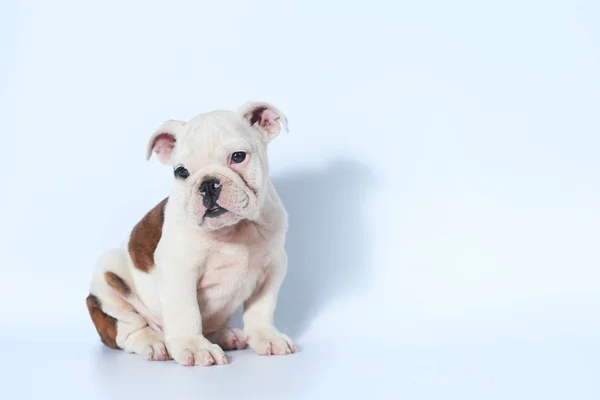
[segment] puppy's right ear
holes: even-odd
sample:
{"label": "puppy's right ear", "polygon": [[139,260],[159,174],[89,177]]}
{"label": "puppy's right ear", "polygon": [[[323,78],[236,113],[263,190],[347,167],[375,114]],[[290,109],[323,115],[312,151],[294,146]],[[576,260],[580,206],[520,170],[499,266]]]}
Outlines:
{"label": "puppy's right ear", "polygon": [[170,165],[171,159],[177,140],[178,134],[185,123],[185,122],[177,120],[168,120],[159,127],[149,139],[146,151],[146,160],[150,159],[153,153],[155,153],[162,164]]}

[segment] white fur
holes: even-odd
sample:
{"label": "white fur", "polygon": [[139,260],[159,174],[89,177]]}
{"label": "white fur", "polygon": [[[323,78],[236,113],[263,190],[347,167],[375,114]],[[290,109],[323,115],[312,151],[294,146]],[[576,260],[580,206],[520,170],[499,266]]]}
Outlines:
{"label": "white fur", "polygon": [[[101,300],[103,311],[117,319],[117,344],[124,349],[151,359],[164,359],[164,344],[171,358],[183,365],[209,365],[227,363],[227,357],[218,344],[228,343],[229,347],[243,348],[247,342],[258,354],[287,354],[297,351],[294,342],[274,326],[274,315],[279,290],[286,273],[287,257],[284,247],[288,215],[269,178],[266,147],[279,132],[279,120],[287,127],[287,120],[280,111],[267,103],[246,103],[237,111],[215,111],[200,115],[186,122],[169,120],[149,138],[147,157],[154,151],[161,162],[174,168],[183,164],[191,175],[184,181],[175,178],[166,208],[162,235],[154,255],[156,265],[147,273],[134,268],[125,243],[122,249],[111,250],[100,258],[92,279],[91,292]],[[235,210],[217,218],[202,218],[206,211],[198,187],[207,176],[216,176],[221,180],[224,209]],[[127,299],[108,286],[103,277],[104,271],[113,271],[133,289],[134,295]],[[229,321],[236,311],[243,306],[244,332],[229,329]],[[231,152],[245,150],[248,155],[244,164],[236,165],[227,161]],[[249,120],[253,110],[266,107],[261,123],[250,125]]]}

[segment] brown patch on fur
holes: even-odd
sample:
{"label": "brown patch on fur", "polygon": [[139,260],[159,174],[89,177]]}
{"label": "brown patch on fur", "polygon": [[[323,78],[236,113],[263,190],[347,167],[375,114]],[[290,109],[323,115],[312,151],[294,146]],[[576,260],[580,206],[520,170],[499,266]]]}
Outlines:
{"label": "brown patch on fur", "polygon": [[111,271],[106,271],[104,275],[105,280],[108,284],[110,286],[118,292],[125,297],[129,297],[132,293],[131,289],[127,283],[119,276]]}
{"label": "brown patch on fur", "polygon": [[98,298],[94,295],[90,294],[86,299],[87,307],[92,320],[103,344],[112,349],[120,349],[116,342],[117,330],[116,324],[117,320],[103,312],[101,308],[101,304]]}
{"label": "brown patch on fur", "polygon": [[134,267],[144,272],[148,272],[154,267],[154,253],[162,234],[164,218],[164,212],[168,197],[158,204],[143,217],[133,229],[128,244],[128,250],[133,263]]}

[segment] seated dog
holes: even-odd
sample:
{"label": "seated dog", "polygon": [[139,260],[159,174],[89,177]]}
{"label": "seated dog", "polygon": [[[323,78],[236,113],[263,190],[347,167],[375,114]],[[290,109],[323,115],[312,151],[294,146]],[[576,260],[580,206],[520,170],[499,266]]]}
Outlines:
{"label": "seated dog", "polygon": [[[277,108],[265,102],[248,102],[235,111],[214,111],[202,114],[186,122],[174,120],[167,121],[150,137],[147,149],[147,160],[155,153],[160,162],[173,168],[174,178],[170,195],[160,202],[136,224],[123,247],[106,252],[99,259],[94,269],[87,304],[91,318],[102,341],[106,346],[138,354],[151,360],[174,360],[183,366],[227,364],[225,350],[243,349],[248,345],[257,353],[263,355],[296,353],[296,346],[290,338],[274,326],[274,315],[278,294],[287,269],[287,256],[284,247],[287,225],[287,213],[269,177],[267,146],[280,132],[281,125],[288,131],[287,119]],[[229,320],[243,306],[243,330],[229,328]]]}

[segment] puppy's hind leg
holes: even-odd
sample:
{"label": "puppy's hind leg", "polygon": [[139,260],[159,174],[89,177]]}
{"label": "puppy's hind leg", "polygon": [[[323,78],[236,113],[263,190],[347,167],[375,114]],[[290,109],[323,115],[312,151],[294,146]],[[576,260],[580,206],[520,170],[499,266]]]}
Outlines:
{"label": "puppy's hind leg", "polygon": [[240,329],[234,328],[225,327],[206,335],[206,337],[211,343],[219,345],[223,350],[241,350],[247,348],[247,343],[243,333]]}
{"label": "puppy's hind leg", "polygon": [[134,353],[151,360],[165,360],[169,358],[160,328],[160,321],[153,318],[145,318],[137,309],[136,304],[148,315],[147,309],[143,306],[133,291],[127,268],[126,254],[119,248],[108,252],[101,256],[95,268],[89,295],[86,300],[87,305],[91,318],[103,344],[114,349],[122,349],[130,353]]}

